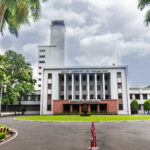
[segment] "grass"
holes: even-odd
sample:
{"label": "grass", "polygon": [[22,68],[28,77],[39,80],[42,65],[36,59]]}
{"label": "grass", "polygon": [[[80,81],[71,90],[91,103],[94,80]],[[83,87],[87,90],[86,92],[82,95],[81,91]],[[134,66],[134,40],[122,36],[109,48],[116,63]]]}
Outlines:
{"label": "grass", "polygon": [[0,127],[4,127],[5,126],[0,124]]}
{"label": "grass", "polygon": [[21,117],[17,117],[16,120],[24,120],[41,121],[120,121],[137,120],[150,120],[150,116],[143,116],[127,115],[93,115],[85,117],[86,116],[72,115],[53,115],[51,116],[35,116]]}

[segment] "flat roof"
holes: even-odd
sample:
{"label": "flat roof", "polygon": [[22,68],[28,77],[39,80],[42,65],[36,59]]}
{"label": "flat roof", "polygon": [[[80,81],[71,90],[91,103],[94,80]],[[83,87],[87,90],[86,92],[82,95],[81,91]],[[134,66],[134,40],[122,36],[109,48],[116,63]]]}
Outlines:
{"label": "flat roof", "polygon": [[127,65],[119,65],[115,66],[72,66],[58,67],[43,67],[44,70],[70,70],[85,69],[126,69],[127,67]]}

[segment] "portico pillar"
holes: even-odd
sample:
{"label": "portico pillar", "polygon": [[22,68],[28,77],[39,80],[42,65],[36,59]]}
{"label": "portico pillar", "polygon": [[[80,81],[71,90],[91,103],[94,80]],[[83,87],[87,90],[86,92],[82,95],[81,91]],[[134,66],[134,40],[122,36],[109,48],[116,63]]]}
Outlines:
{"label": "portico pillar", "polygon": [[66,100],[66,74],[64,74],[64,100]]}
{"label": "portico pillar", "polygon": [[74,98],[74,74],[72,74],[72,101]]}
{"label": "portico pillar", "polygon": [[79,104],[79,112],[81,113],[82,112],[81,108],[81,104]]}
{"label": "portico pillar", "polygon": [[105,99],[105,74],[103,72],[102,77],[103,90],[103,99]]}
{"label": "portico pillar", "polygon": [[95,98],[97,101],[97,74],[95,72]]}
{"label": "portico pillar", "polygon": [[80,73],[79,75],[79,98],[81,101],[82,97],[82,77]]}
{"label": "portico pillar", "polygon": [[87,100],[89,100],[89,74],[87,74]]}
{"label": "portico pillar", "polygon": [[70,110],[71,114],[73,110],[73,105],[71,103],[70,105]]}
{"label": "portico pillar", "polygon": [[91,106],[92,105],[88,104],[88,111],[90,114],[91,110]]}
{"label": "portico pillar", "polygon": [[101,105],[97,104],[97,112],[100,112],[100,106]]}

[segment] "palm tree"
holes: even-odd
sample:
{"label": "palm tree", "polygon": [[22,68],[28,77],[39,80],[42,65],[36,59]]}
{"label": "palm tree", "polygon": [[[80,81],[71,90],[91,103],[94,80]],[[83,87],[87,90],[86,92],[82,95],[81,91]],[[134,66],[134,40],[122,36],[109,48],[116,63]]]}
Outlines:
{"label": "palm tree", "polygon": [[[150,4],[150,0],[139,0],[138,7],[141,11],[147,6]],[[148,26],[150,22],[150,8],[146,13],[144,21],[146,24]]]}
{"label": "palm tree", "polygon": [[[0,31],[3,35],[3,31],[6,24],[8,25],[8,30],[9,28],[10,33],[15,34],[17,37],[18,35],[18,30],[21,26],[21,25],[25,24],[29,24],[29,19],[31,18],[35,21],[37,21],[39,18],[41,13],[41,9],[40,0],[0,0]],[[46,0],[42,0],[44,1]]]}

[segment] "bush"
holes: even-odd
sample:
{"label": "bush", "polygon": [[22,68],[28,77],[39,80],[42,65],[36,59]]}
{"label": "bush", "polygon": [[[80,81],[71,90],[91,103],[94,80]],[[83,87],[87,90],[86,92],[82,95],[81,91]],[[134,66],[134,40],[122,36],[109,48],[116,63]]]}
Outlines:
{"label": "bush", "polygon": [[150,100],[146,100],[144,103],[144,110],[148,111],[148,115],[149,114],[150,108]]}
{"label": "bush", "polygon": [[137,100],[133,100],[131,103],[131,112],[132,114],[136,114],[138,112],[139,108],[139,106]]}
{"label": "bush", "polygon": [[4,139],[6,136],[6,134],[4,133],[0,133],[0,140]]}

